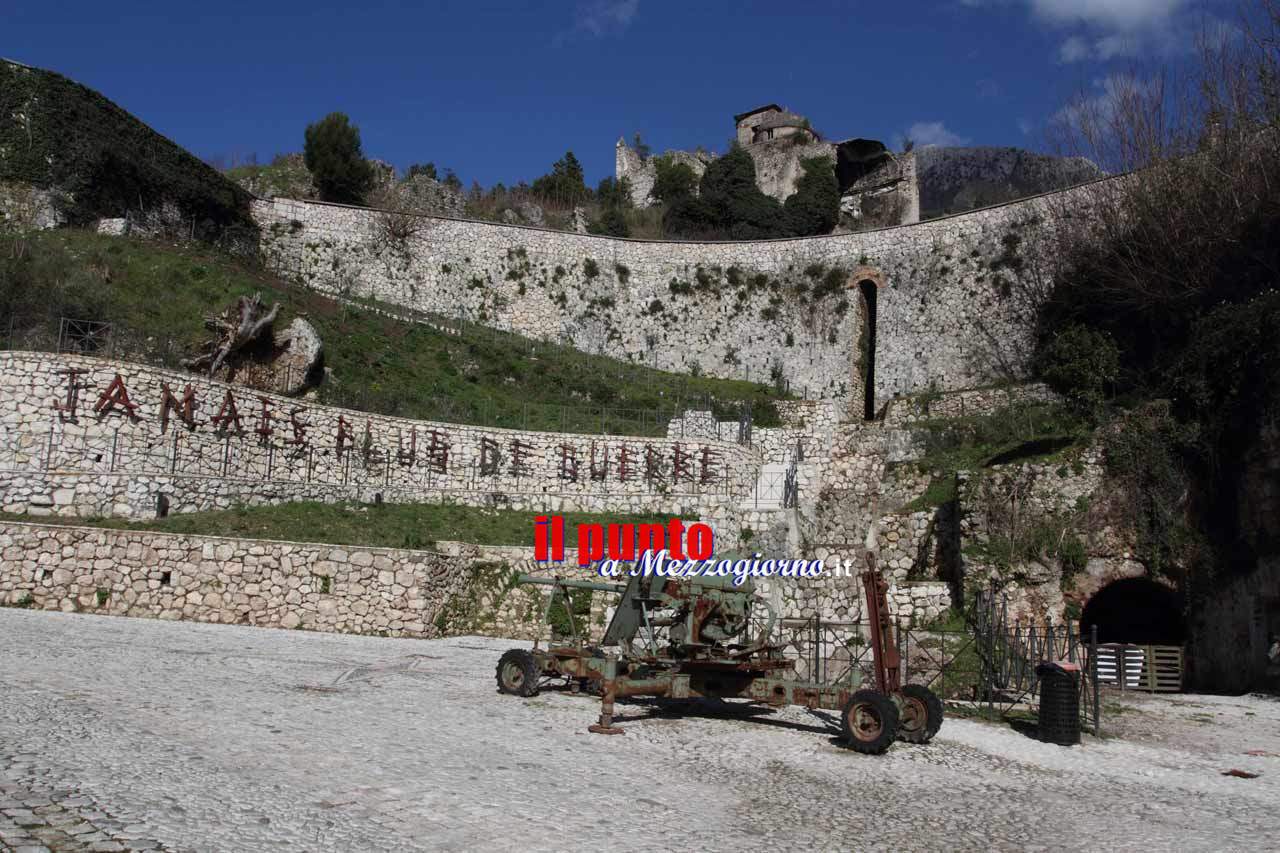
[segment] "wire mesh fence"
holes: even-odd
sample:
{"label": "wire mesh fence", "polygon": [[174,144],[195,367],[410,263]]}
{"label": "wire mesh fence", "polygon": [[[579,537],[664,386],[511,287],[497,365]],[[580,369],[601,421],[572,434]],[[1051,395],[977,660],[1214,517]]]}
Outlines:
{"label": "wire mesh fence", "polygon": [[[1098,687],[1098,648],[1095,637],[1070,624],[983,628],[970,624],[959,629],[898,624],[895,634],[903,684],[923,684],[948,703],[998,716],[1017,711],[1036,713],[1039,705],[1040,681],[1035,668],[1045,661],[1069,661],[1080,666],[1080,718],[1082,726],[1096,734],[1100,729],[1100,705]],[[784,655],[794,661],[797,678],[824,683],[848,683],[857,673],[863,682],[874,684],[875,674],[870,624],[866,622],[813,619],[780,619],[770,641],[784,649]]]}

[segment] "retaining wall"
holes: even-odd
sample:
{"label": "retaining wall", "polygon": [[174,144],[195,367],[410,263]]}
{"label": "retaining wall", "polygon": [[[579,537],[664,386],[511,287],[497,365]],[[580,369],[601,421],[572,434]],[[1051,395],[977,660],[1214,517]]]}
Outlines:
{"label": "retaining wall", "polygon": [[[271,267],[321,292],[343,297],[363,297],[473,321],[536,338],[563,340],[586,352],[603,352],[670,370],[761,381],[784,380],[804,397],[857,397],[861,394],[866,307],[858,282],[869,279],[877,284],[875,386],[877,401],[935,386],[942,390],[980,386],[1024,371],[1033,325],[1032,307],[1020,295],[1053,274],[1044,234],[1056,215],[1088,202],[1091,184],[1071,190],[927,222],[848,235],[741,243],[645,242],[463,220],[395,217],[370,209],[278,198],[254,202],[253,214],[263,230],[262,251]],[[835,287],[818,286],[833,267],[845,274]]]}

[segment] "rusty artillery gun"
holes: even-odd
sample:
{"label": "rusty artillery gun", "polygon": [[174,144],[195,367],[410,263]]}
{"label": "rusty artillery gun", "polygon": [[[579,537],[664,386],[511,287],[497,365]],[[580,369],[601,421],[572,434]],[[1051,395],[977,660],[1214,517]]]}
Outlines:
{"label": "rusty artillery gun", "polygon": [[[773,707],[789,705],[840,711],[843,738],[851,749],[865,754],[882,754],[897,738],[916,743],[929,742],[942,725],[943,707],[937,696],[923,685],[901,685],[899,656],[886,601],[887,585],[876,570],[874,554],[868,553],[862,580],[868,608],[875,683],[866,685],[857,666],[836,683],[808,682],[794,678],[794,661],[783,656],[782,647],[770,642],[776,615],[764,599],[757,597],[750,579],[735,587],[729,577],[672,578],[650,575],[631,576],[625,584],[520,576],[520,582],[554,587],[547,607],[559,595],[568,613],[571,638],[562,644],[506,651],[498,663],[496,677],[500,693],[531,697],[544,682],[564,678],[575,692],[589,686],[597,688],[603,700],[599,719],[588,731],[604,734],[622,734],[613,719],[616,699],[646,695],[670,699],[743,699]],[[611,592],[621,596],[599,646],[589,644],[573,624],[571,589]],[[618,649],[608,654],[600,646]]]}

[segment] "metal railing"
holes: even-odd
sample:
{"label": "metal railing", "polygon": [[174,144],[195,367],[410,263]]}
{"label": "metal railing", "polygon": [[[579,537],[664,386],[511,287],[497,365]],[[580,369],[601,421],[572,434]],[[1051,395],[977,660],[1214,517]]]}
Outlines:
{"label": "metal railing", "polygon": [[[1035,630],[1024,628],[981,634],[971,626],[957,629],[897,624],[895,635],[901,660],[901,683],[921,684],[931,689],[946,702],[984,712],[991,717],[1005,716],[1014,711],[1037,712],[1039,705],[1039,680],[1034,665],[1011,667],[1003,673],[992,667],[984,650],[992,645],[1042,655],[1041,660],[1073,660],[1081,665],[1080,713],[1082,726],[1096,734],[1100,729],[1096,646],[1088,639],[1061,627],[1037,626]],[[869,622],[814,619],[780,619],[770,640],[783,648],[783,655],[795,661],[796,676],[803,680],[833,683],[846,682],[856,670],[864,682],[874,683],[874,660]],[[1038,637],[1035,652],[1028,645],[1028,636]]]}

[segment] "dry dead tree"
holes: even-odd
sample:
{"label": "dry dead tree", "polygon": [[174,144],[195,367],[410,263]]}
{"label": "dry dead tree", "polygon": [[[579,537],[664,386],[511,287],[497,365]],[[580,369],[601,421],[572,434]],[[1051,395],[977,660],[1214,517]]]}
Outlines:
{"label": "dry dead tree", "polygon": [[220,315],[205,318],[205,327],[218,336],[205,345],[205,351],[199,356],[187,362],[185,366],[194,371],[207,370],[210,376],[214,376],[230,356],[259,339],[263,332],[270,330],[279,312],[279,302],[266,312],[259,292],[252,297],[242,296]]}

